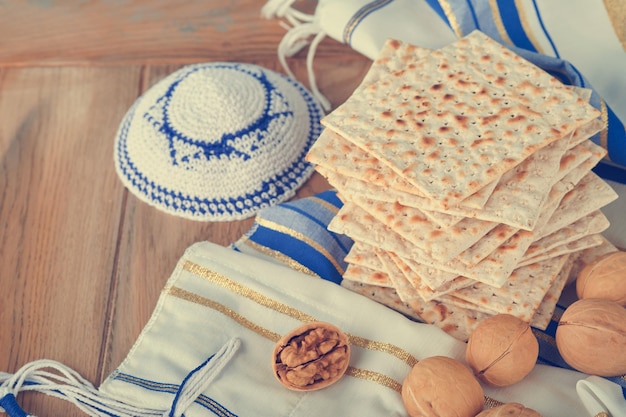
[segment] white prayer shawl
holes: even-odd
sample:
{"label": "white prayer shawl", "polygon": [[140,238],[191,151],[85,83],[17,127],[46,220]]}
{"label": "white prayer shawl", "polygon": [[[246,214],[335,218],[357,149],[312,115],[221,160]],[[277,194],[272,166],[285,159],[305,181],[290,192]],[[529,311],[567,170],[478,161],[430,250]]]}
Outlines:
{"label": "white prayer shawl", "polygon": [[[126,358],[98,389],[63,365],[50,361],[30,363],[13,375],[0,373],[0,406],[12,417],[28,416],[16,403],[19,391],[38,391],[71,401],[89,415],[108,416],[179,416],[198,417],[207,415],[234,416],[277,416],[308,417],[324,415],[359,416],[406,416],[400,393],[400,387],[407,373],[418,360],[435,355],[444,355],[464,361],[465,345],[434,326],[411,321],[390,309],[326,280],[317,279],[288,267],[207,242],[191,246],[182,257],[167,283],[150,320]],[[539,364],[524,380],[512,386],[497,389],[484,387],[489,403],[518,401],[546,416],[590,417],[606,411],[615,416],[626,415],[626,405],[619,386],[603,378],[594,378],[574,371]],[[287,390],[275,379],[271,365],[273,347],[280,336],[308,321],[324,321],[333,323],[349,335],[352,353],[347,374],[334,384],[320,391],[298,392]]]}

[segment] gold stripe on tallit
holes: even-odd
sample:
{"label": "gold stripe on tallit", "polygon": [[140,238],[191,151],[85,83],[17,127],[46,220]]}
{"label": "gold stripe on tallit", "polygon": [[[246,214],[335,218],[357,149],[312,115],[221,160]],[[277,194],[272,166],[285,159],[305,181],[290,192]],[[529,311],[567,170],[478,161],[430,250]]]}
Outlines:
{"label": "gold stripe on tallit", "polygon": [[503,40],[510,45],[514,45],[507,32],[504,26],[498,5],[496,0],[489,0],[490,10],[491,8],[493,20],[498,32]]}
{"label": "gold stripe on tallit", "polygon": [[462,32],[456,16],[447,0],[439,0],[439,3],[447,18],[450,25],[457,37],[461,38],[464,36]]}
{"label": "gold stripe on tallit", "polygon": [[543,50],[540,45],[534,34],[533,30],[532,30],[530,25],[521,0],[514,0],[515,6],[523,29],[527,37],[538,53],[544,54]]}
{"label": "gold stripe on tallit", "polygon": [[341,275],[345,272],[343,268],[325,248],[317,242],[309,238],[303,234],[287,227],[265,219],[259,218],[256,221],[259,225],[293,237],[304,242],[319,252],[330,262],[331,262],[336,269]]}
{"label": "gold stripe on tallit", "polygon": [[[167,293],[172,296],[190,302],[209,308],[221,313],[230,318],[240,325],[273,342],[277,342],[282,337],[280,334],[273,332],[266,328],[257,324],[226,306],[213,300],[207,298],[178,287],[170,287]],[[350,366],[345,373],[347,375],[377,383],[381,385],[392,389],[401,393],[401,383],[383,374],[377,372]]]}
{"label": "gold stripe on tallit", "polygon": [[[210,269],[196,264],[190,261],[183,262],[183,269],[246,298],[258,304],[276,311],[303,322],[311,322],[319,320],[297,309],[272,299],[263,295],[252,289],[246,287]],[[352,345],[356,346],[369,350],[387,353],[406,363],[406,364],[411,367],[419,361],[407,351],[393,344],[375,341],[353,335],[347,334]]]}
{"label": "gold stripe on tallit", "polygon": [[313,196],[314,197],[309,197],[311,201],[313,201],[319,205],[323,207],[329,211],[335,214],[337,214],[339,210],[340,209],[327,201],[321,198]]}
{"label": "gold stripe on tallit", "polygon": [[[184,270],[209,281],[268,308],[304,322],[318,321],[315,318],[299,310],[265,296],[252,289],[246,287],[210,269],[187,260],[181,265]],[[281,336],[276,333],[256,324],[237,313],[233,310],[219,303],[177,287],[171,287],[168,293],[182,299],[212,308],[230,317],[243,326],[272,341],[278,341]],[[352,345],[369,350],[387,353],[403,361],[410,367],[414,366],[418,361],[415,357],[400,347],[387,343],[374,341],[346,333]],[[399,392],[401,392],[401,383],[385,375],[372,371],[350,367],[346,373],[351,376],[374,382]],[[501,404],[498,400],[485,396],[485,404]]]}
{"label": "gold stripe on tallit", "polygon": [[412,368],[419,361],[409,353],[398,347],[388,343],[378,342],[356,336],[352,335],[348,335],[351,344],[370,350],[374,350],[391,354],[406,363]]}
{"label": "gold stripe on tallit", "polygon": [[607,12],[608,16],[611,21],[613,28],[624,50],[626,50],[626,2],[623,0],[603,0],[605,8]]}
{"label": "gold stripe on tallit", "polygon": [[273,258],[295,270],[314,277],[321,278],[315,272],[279,251],[271,249],[249,239],[245,239],[242,243],[261,253],[269,257]]}
{"label": "gold stripe on tallit", "polygon": [[401,392],[402,384],[387,376],[376,372],[352,367],[348,367],[345,374],[354,377],[366,380],[377,383],[384,386],[392,389],[398,392]]}
{"label": "gold stripe on tallit", "polygon": [[282,336],[263,327],[258,325],[226,306],[213,300],[201,296],[178,287],[172,287],[168,289],[168,294],[181,299],[210,308],[223,314],[228,317],[229,317],[242,326],[253,331],[259,335],[276,343]]}
{"label": "gold stripe on tallit", "polygon": [[303,322],[312,322],[317,321],[315,318],[297,309],[270,298],[250,288],[244,286],[210,269],[194,263],[190,261],[186,261],[183,265],[183,269],[193,274],[203,278],[232,292],[255,302],[260,305],[289,316]]}
{"label": "gold stripe on tallit", "polygon": [[485,402],[484,400],[485,408],[487,409],[497,407],[503,405],[504,403],[494,399],[487,396],[484,396]]}

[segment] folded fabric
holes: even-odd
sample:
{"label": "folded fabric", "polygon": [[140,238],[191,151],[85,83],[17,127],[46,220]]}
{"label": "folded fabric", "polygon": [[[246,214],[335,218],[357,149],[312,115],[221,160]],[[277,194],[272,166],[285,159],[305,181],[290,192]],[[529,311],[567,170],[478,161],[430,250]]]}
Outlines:
{"label": "folded fabric", "polygon": [[329,190],[310,197],[284,203],[260,211],[255,218],[254,226],[238,240],[230,245],[233,249],[259,257],[280,262],[302,272],[340,284],[347,265],[344,259],[353,244],[351,239],[344,235],[333,233],[327,229],[328,224],[337,213],[342,204],[335,191]]}
{"label": "folded fabric", "polygon": [[609,382],[602,378],[595,376],[589,376],[588,378],[578,381],[576,388],[579,395],[590,415],[597,416],[606,415],[607,412],[609,416],[622,416],[626,415],[626,401],[624,401],[623,393],[618,386]]}
{"label": "folded fabric", "polygon": [[[375,59],[387,38],[393,38],[428,48],[439,48],[476,30],[480,30],[562,81],[566,84],[593,89],[592,104],[601,111],[609,129],[598,134],[594,140],[608,150],[608,158],[595,169],[602,177],[622,183],[626,182],[626,132],[623,125],[626,120],[626,56],[623,38],[621,43],[605,6],[613,3],[600,0],[522,0],[518,1],[448,0],[319,0],[314,15],[305,15],[289,7],[292,1],[269,0],[261,12],[267,17],[284,17],[293,25],[279,46],[279,56],[284,63],[284,56],[292,56],[309,43],[308,38],[315,34],[309,52],[309,61],[313,60],[316,46],[325,35],[352,47],[371,59]],[[309,64],[310,80],[314,93],[320,95]]]}
{"label": "folded fabric", "polygon": [[[14,375],[0,373],[0,406],[12,417],[28,415],[17,405],[16,397],[21,390],[38,391],[72,401],[89,415],[114,416],[201,416],[209,414],[224,416],[308,416],[331,415],[354,416],[369,415],[406,416],[400,393],[402,382],[413,365],[423,358],[440,354],[464,361],[465,345],[434,326],[414,322],[400,314],[331,282],[314,278],[288,267],[208,242],[200,242],[190,247],[181,258],[163,290],[152,316],[124,361],[97,389],[74,372],[52,361],[30,363]],[[302,324],[315,321],[331,322],[348,335],[351,347],[349,369],[337,383],[318,391],[301,392],[285,389],[274,376],[271,364],[274,345],[283,335]],[[513,401],[522,403],[546,416],[589,417],[575,388],[589,376],[574,371],[538,364],[524,380],[512,386],[497,389],[484,386],[486,406]],[[617,385],[605,380],[595,388],[615,400]]]}
{"label": "folded fabric", "polygon": [[[176,398],[180,386],[209,358],[227,348],[234,338],[240,345],[209,384],[204,386],[199,397],[190,403],[184,412],[186,416],[205,415],[207,409],[219,415],[282,415],[299,416],[340,415],[351,416],[372,415],[401,416],[406,414],[399,393],[402,382],[412,365],[422,358],[434,355],[444,355],[463,360],[465,345],[433,326],[413,322],[393,311],[330,282],[314,279],[290,268],[203,241],[190,247],[181,259],[166,286],[151,319],[126,359],[99,388],[104,394],[135,406],[150,404],[151,408],[169,409]],[[333,323],[349,335],[352,352],[348,373],[335,384],[322,390],[304,393],[287,390],[274,378],[271,363],[272,350],[278,338],[303,322],[322,321]],[[490,401],[518,401],[547,415],[587,416],[576,393],[576,383],[587,376],[574,371],[539,365],[523,382],[504,389],[484,388]]]}

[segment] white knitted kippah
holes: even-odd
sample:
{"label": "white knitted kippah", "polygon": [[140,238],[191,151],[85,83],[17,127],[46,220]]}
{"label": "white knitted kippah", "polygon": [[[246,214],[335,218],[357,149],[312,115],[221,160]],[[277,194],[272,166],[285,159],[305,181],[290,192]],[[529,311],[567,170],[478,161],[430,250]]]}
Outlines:
{"label": "white knitted kippah", "polygon": [[320,119],[324,115],[321,106],[301,84],[289,77],[252,64],[218,62],[189,65],[171,74],[146,91],[130,108],[117,131],[114,156],[117,173],[126,187],[142,200],[171,214],[197,220],[222,221],[242,219],[252,216],[260,209],[286,200],[295,194],[295,190],[313,173],[313,166],[303,159],[321,131]]}

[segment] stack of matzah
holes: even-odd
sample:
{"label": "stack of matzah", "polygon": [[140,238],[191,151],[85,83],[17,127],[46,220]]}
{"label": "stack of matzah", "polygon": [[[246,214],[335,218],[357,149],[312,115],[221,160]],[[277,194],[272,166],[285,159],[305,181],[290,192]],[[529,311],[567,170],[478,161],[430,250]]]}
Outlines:
{"label": "stack of matzah", "polygon": [[608,227],[608,221],[599,209],[618,197],[613,190],[590,170],[606,153],[588,139],[603,128],[600,113],[589,104],[589,91],[567,86],[478,31],[438,51],[426,50],[390,39],[361,84],[346,102],[322,120],[326,128],[307,157],[337,190],[345,204],[328,228],[351,237],[356,242],[348,256],[343,285],[441,327],[462,340],[482,318],[501,312],[513,314],[544,330],[565,283],[572,258],[580,250],[602,244],[601,232]]}

